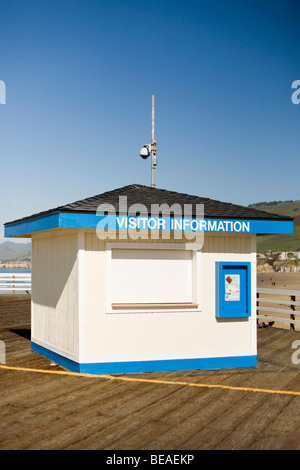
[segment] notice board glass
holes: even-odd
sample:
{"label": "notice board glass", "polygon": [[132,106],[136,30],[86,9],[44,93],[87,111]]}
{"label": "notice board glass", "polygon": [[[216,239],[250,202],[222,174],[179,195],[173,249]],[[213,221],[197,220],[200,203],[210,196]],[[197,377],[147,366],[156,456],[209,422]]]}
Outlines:
{"label": "notice board glass", "polygon": [[251,262],[216,262],[216,317],[221,318],[226,318],[251,317]]}

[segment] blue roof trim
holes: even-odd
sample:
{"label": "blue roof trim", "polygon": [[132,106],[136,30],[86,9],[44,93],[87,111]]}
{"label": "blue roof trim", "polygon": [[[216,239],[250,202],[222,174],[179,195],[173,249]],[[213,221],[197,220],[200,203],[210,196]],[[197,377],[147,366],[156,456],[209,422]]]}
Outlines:
{"label": "blue roof trim", "polygon": [[126,229],[146,228],[150,230],[181,230],[206,232],[229,233],[282,234],[293,234],[293,221],[269,220],[207,219],[181,219],[157,218],[132,216],[103,215],[80,213],[55,213],[50,215],[46,215],[38,218],[5,225],[4,230],[5,237],[19,237],[29,235],[33,233],[59,228],[84,228],[88,229],[105,228],[117,229],[121,228]]}
{"label": "blue roof trim", "polygon": [[48,230],[59,227],[59,220],[60,216],[59,212],[54,214],[34,219],[28,221],[20,222],[10,225],[4,225],[4,237],[11,237],[24,236],[36,232]]}

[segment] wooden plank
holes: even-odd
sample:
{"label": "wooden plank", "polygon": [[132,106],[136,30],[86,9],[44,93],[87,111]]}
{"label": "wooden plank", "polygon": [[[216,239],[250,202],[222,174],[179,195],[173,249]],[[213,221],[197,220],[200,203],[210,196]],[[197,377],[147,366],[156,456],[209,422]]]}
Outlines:
{"label": "wooden plank", "polygon": [[[181,385],[113,381],[102,378],[90,378],[71,376],[59,376],[0,369],[0,449],[87,449],[132,449],[174,450],[221,449],[299,449],[300,401],[299,397],[243,391],[189,387]],[[300,339],[300,332],[268,328],[258,330],[258,364],[255,368],[197,371],[179,371],[131,375],[127,377],[141,377],[204,384],[218,384],[234,386],[245,386],[250,388],[300,390],[300,366],[292,363],[291,356],[294,351],[291,347],[292,341]],[[51,370],[63,370],[59,365],[51,366],[51,361],[30,350],[30,300],[24,295],[0,295],[0,339],[5,340],[8,362],[13,365]]]}
{"label": "wooden plank", "polygon": [[267,321],[274,321],[286,323],[300,324],[300,320],[286,319],[288,318],[275,317],[267,315],[257,315],[257,318],[266,320]]}
{"label": "wooden plank", "polygon": [[300,311],[294,311],[290,309],[281,309],[269,307],[264,307],[258,306],[257,309],[257,311],[268,311],[272,312],[289,314],[294,313],[292,314],[299,315],[300,313]]}
{"label": "wooden plank", "polygon": [[158,308],[162,309],[167,308],[198,308],[198,304],[192,303],[112,303],[112,308],[115,309],[128,309],[147,308],[145,309],[152,308]]}
{"label": "wooden plank", "polygon": [[256,300],[260,303],[258,304],[265,303],[280,304],[285,305],[289,305],[300,306],[300,302],[290,300],[286,300],[270,299],[260,297]]}
{"label": "wooden plank", "polygon": [[30,292],[31,288],[27,286],[17,287],[15,287],[11,286],[13,287],[6,286],[8,287],[0,287],[0,291],[22,291],[29,290]]}
{"label": "wooden plank", "polygon": [[12,279],[18,280],[19,279],[31,279],[31,274],[29,273],[20,274],[16,274],[0,273],[0,279],[2,280],[7,279],[11,280]]}
{"label": "wooden plank", "polygon": [[[95,426],[104,426],[107,421],[115,420],[115,411],[112,417],[104,415],[103,410],[99,415],[99,406],[104,407],[106,402],[115,407],[119,400],[135,399],[137,395],[142,393],[138,384],[119,384],[117,388],[113,382],[101,382],[101,387],[98,379],[92,384],[90,379],[87,389],[85,379],[79,379],[85,381],[85,386],[77,390],[72,390],[73,386],[74,378],[68,377],[69,387],[60,387],[58,384],[56,392],[53,388],[51,395],[47,394],[35,405],[29,403],[29,408],[32,412],[27,417],[27,423],[30,417],[30,423],[27,427],[26,435],[24,435],[22,440],[21,449],[40,449],[55,448],[60,441],[60,446],[65,446],[70,435],[72,440],[77,440],[79,434],[82,439],[82,428],[81,423],[88,423],[89,430],[93,428],[93,420],[95,420]],[[20,421],[14,426],[10,435],[5,434],[6,438],[4,442],[5,447],[12,446],[24,422],[21,415]],[[98,419],[101,415],[104,419]]]}
{"label": "wooden plank", "polygon": [[271,294],[285,296],[292,296],[290,295],[296,296],[300,296],[300,290],[287,290],[283,289],[261,288],[257,288],[257,293],[261,294]]}
{"label": "wooden plank", "polygon": [[[238,428],[233,431],[231,435],[226,437],[219,448],[224,449],[228,448],[237,449],[255,449],[261,447],[256,444],[262,439],[264,441],[264,436],[268,436],[270,426],[276,421],[278,416],[282,415],[292,402],[295,402],[295,397],[289,396],[282,397],[282,400],[278,400],[278,396],[274,395],[270,397],[264,397],[264,402],[261,406],[256,408],[251,414]],[[282,380],[281,387],[285,389],[292,389],[296,386],[299,386],[299,373],[297,370],[292,373],[281,375]],[[275,434],[277,436],[281,436],[285,434],[282,428],[277,426]],[[284,426],[287,430],[289,425],[287,422]],[[292,432],[291,427],[289,432]]]}

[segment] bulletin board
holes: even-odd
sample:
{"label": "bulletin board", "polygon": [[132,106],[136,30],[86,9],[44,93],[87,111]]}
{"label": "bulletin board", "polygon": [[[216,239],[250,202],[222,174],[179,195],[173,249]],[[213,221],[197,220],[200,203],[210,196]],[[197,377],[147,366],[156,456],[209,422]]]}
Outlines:
{"label": "bulletin board", "polygon": [[221,318],[226,318],[251,317],[251,262],[216,262],[216,317]]}

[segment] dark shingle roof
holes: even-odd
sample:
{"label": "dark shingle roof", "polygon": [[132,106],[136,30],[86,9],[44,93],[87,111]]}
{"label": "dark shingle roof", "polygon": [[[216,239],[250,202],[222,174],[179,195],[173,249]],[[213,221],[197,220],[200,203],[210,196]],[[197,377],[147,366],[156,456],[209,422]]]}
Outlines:
{"label": "dark shingle roof", "polygon": [[183,210],[184,204],[193,204],[193,218],[195,215],[196,204],[204,204],[204,217],[207,219],[238,219],[273,220],[292,221],[290,217],[269,213],[251,208],[198,196],[175,192],[163,189],[154,188],[137,184],[133,184],[110,191],[68,204],[64,205],[5,224],[7,225],[59,212],[84,213],[96,213],[98,206],[105,203],[113,205],[117,211],[119,207],[119,196],[127,196],[127,207],[137,203],[142,204],[147,207],[149,216],[151,213],[151,204],[168,204],[170,207],[174,204],[180,204]]}

